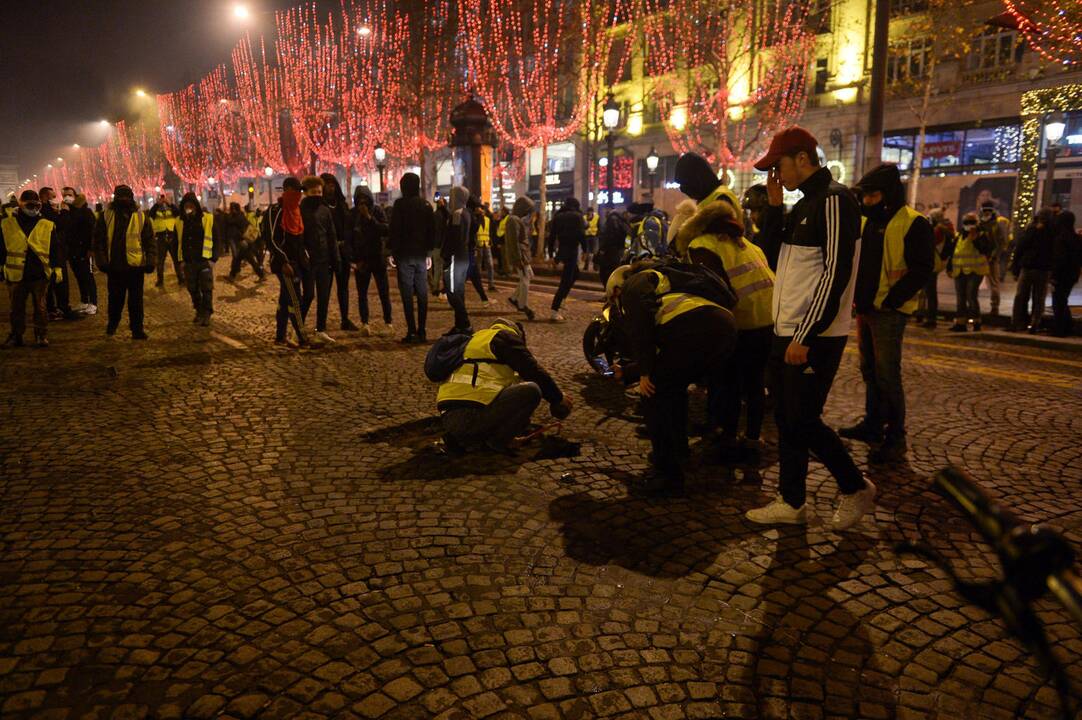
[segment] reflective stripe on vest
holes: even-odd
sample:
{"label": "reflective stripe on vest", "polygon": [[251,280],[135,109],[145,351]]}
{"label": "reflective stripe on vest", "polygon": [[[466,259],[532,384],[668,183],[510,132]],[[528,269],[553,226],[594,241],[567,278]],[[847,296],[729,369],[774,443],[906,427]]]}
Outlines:
{"label": "reflective stripe on vest", "polygon": [[[144,263],[144,258],[141,239],[142,229],[146,220],[142,211],[138,211],[131,216],[126,232],[126,256],[127,264],[131,267],[142,267]],[[106,256],[111,253],[114,234],[115,212],[107,209],[105,213],[107,231]]]}
{"label": "reflective stripe on vest", "polygon": [[689,249],[700,248],[708,250],[719,257],[738,300],[737,304],[732,310],[738,330],[748,330],[773,325],[771,310],[775,277],[761,248],[745,240],[743,249],[734,243],[711,234],[695,238],[689,245]]}
{"label": "reflective stripe on vest", "polygon": [[4,267],[4,277],[11,283],[22,281],[24,271],[26,254],[29,249],[34,252],[43,266],[46,278],[55,273],[57,281],[62,281],[62,272],[60,268],[52,269],[49,261],[54,223],[43,218],[39,219],[28,237],[22,230],[14,216],[7,216],[0,222],[0,226],[7,255]]}
{"label": "reflective stripe on vest", "polygon": [[[880,308],[891,287],[899,281],[908,271],[904,256],[905,238],[914,221],[922,215],[908,206],[903,206],[889,221],[884,232],[883,251],[879,284],[874,303],[875,308]],[[897,309],[909,315],[916,311],[919,302],[916,294]]]}
{"label": "reflective stripe on vest", "polygon": [[451,377],[440,385],[438,392],[437,405],[450,401],[466,401],[488,406],[503,389],[520,381],[519,376],[507,365],[495,361],[495,356],[491,348],[492,341],[501,330],[510,330],[518,332],[509,326],[498,325],[492,328],[477,332],[468,343],[463,356],[464,362],[454,372]]}
{"label": "reflective stripe on vest", "polygon": [[[203,259],[211,259],[213,255],[213,215],[204,211],[202,215],[203,239],[202,252],[201,254]],[[183,260],[183,231],[184,221],[182,217],[176,220],[176,225],[179,246],[178,251]]]}
{"label": "reflective stripe on vest", "polygon": [[668,293],[660,297],[661,306],[655,315],[655,320],[658,325],[663,325],[684,314],[701,307],[721,307],[717,304],[698,296],[684,293]]}
{"label": "reflective stripe on vest", "polygon": [[476,243],[478,247],[488,247],[490,244],[490,219],[486,216],[482,216],[478,224],[478,230]]}
{"label": "reflective stripe on vest", "polygon": [[950,276],[953,278],[965,273],[985,276],[990,274],[988,260],[986,256],[978,250],[975,244],[966,234],[960,233],[957,242],[955,250],[951,260],[951,267]]}
{"label": "reflective stripe on vest", "polygon": [[508,220],[510,216],[508,215],[501,219],[497,227],[497,235],[500,237],[506,237],[505,233]]}
{"label": "reflective stripe on vest", "polygon": [[587,220],[587,227],[585,233],[587,237],[593,237],[598,235],[599,223],[599,216],[595,214],[593,217]]}
{"label": "reflective stripe on vest", "polygon": [[172,231],[175,229],[177,219],[169,209],[165,209],[155,215],[152,219],[152,227],[155,234]]}

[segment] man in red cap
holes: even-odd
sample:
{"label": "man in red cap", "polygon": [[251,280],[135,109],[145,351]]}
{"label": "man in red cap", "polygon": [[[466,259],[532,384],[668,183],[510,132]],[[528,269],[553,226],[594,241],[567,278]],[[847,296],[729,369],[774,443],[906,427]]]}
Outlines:
{"label": "man in red cap", "polygon": [[[748,520],[765,524],[806,522],[806,480],[809,458],[813,454],[835,477],[842,496],[833,518],[834,529],[843,530],[855,526],[874,503],[875,486],[864,478],[836,433],[820,418],[847,341],[860,246],[861,214],[854,195],[844,186],[835,182],[829,170],[820,165],[817,140],[803,128],[792,127],[775,135],[765,156],[755,164],[756,169],[768,171],[768,207],[764,215],[763,241],[766,257],[778,257],[772,308],[775,335],[770,360],[779,435],[779,496],[769,504],[747,512]],[[783,216],[783,188],[803,194],[787,216]]]}

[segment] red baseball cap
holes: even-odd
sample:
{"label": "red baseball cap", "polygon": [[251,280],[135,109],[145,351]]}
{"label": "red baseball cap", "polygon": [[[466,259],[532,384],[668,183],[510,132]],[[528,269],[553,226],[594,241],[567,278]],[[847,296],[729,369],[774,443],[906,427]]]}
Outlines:
{"label": "red baseball cap", "polygon": [[774,134],[767,153],[754,164],[755,168],[762,171],[768,170],[775,166],[782,156],[792,156],[799,152],[805,152],[812,156],[816,155],[818,144],[817,140],[810,132],[798,126],[794,126]]}

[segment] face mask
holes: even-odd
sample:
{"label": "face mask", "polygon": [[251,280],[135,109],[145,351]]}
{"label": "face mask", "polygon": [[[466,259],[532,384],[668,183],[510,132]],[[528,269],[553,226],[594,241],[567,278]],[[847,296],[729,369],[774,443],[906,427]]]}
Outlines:
{"label": "face mask", "polygon": [[23,213],[30,217],[38,217],[41,211],[40,208],[35,208],[23,207]]}
{"label": "face mask", "polygon": [[74,196],[66,195],[63,199],[64,203],[69,205],[73,204],[75,200]]}
{"label": "face mask", "polygon": [[192,208],[188,207],[189,208],[185,208],[185,213],[188,215],[193,215],[196,209]]}
{"label": "face mask", "polygon": [[971,231],[977,227],[976,224],[970,223],[966,223],[962,225],[964,226],[963,227],[967,232]]}
{"label": "face mask", "polygon": [[888,218],[888,212],[884,200],[874,205],[861,204],[861,210],[863,215],[868,218],[875,221],[886,221]]}

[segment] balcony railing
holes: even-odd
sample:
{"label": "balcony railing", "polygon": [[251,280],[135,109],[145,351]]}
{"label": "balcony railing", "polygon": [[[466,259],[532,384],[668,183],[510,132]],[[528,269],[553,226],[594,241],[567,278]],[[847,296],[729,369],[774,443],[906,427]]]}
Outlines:
{"label": "balcony railing", "polygon": [[1004,65],[996,67],[967,70],[962,73],[962,78],[965,83],[981,84],[1006,81],[1012,77],[1015,71],[1017,66],[1013,65]]}

